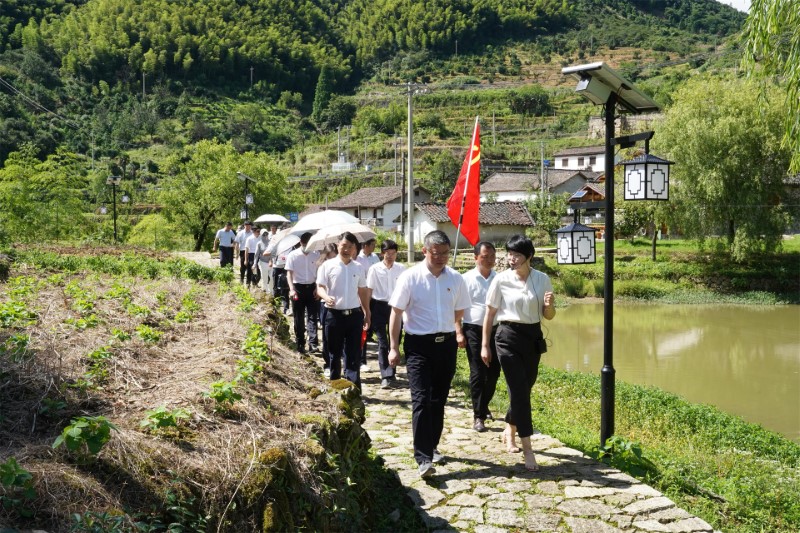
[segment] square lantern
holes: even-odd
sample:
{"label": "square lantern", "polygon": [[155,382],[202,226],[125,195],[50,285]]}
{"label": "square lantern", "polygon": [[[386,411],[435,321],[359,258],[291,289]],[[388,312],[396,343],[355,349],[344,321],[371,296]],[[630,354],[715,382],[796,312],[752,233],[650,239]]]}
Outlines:
{"label": "square lantern", "polygon": [[555,231],[557,238],[557,264],[594,264],[596,260],[595,230],[594,229],[578,223],[574,223]]}
{"label": "square lantern", "polygon": [[624,168],[624,200],[658,200],[665,201],[669,200],[669,166],[671,162],[646,153],[629,161],[623,162]]}

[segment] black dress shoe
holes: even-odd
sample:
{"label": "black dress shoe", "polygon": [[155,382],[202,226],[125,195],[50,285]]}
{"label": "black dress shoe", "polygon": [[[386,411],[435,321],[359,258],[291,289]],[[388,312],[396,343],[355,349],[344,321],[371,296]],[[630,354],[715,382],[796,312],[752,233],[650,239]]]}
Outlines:
{"label": "black dress shoe", "polygon": [[486,428],[482,419],[478,418],[476,418],[474,422],[473,429],[478,432],[485,432]]}

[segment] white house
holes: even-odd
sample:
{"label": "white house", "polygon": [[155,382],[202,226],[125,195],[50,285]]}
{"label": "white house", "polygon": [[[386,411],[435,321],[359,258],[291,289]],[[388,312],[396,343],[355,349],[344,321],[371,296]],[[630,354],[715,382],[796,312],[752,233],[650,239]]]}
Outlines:
{"label": "white house", "polygon": [[555,169],[587,170],[598,172],[603,172],[605,163],[605,146],[592,146],[590,147],[581,147],[564,149],[553,154],[554,166]]}
{"label": "white house", "polygon": [[[520,173],[500,172],[492,175],[481,186],[481,201],[486,202],[490,197],[493,201],[502,202],[508,201],[517,202],[539,199],[541,181],[539,173]],[[550,194],[574,193],[589,182],[595,182],[600,174],[596,172],[558,169],[545,169],[544,179],[545,183],[545,189]]]}
{"label": "white house", "polygon": [[[383,230],[396,230],[399,218],[403,207],[407,205],[408,199],[404,197],[406,193],[401,186],[387,186],[383,187],[367,187],[360,189],[333,202],[329,203],[328,208],[347,212],[360,219],[361,223]],[[422,187],[415,187],[413,202],[428,202],[430,198],[430,193]]]}
{"label": "white house", "polygon": [[[494,203],[480,203],[479,220],[480,240],[486,240],[492,242],[505,242],[511,234],[524,233],[526,228],[533,227],[534,223],[523,202],[492,202]],[[422,243],[425,235],[434,230],[443,230],[449,237],[455,248],[457,228],[450,220],[445,204],[423,203],[416,203],[414,213],[414,243]],[[458,247],[462,248],[471,246],[461,235],[458,240]]]}

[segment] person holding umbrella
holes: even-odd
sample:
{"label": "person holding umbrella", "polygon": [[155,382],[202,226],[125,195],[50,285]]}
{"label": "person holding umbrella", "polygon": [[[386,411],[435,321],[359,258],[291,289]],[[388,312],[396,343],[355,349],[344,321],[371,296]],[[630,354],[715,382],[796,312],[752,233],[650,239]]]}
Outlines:
{"label": "person holding umbrella", "polygon": [[287,257],[285,266],[290,299],[293,311],[296,344],[298,352],[305,353],[305,334],[307,329],[309,352],[318,352],[317,326],[316,321],[319,313],[316,286],[317,262],[320,256],[320,252],[314,251],[307,251],[305,248],[312,234],[307,232],[300,236],[301,246],[290,253]]}
{"label": "person holding umbrella", "polygon": [[342,376],[341,355],[344,351],[345,364],[344,378],[352,382],[360,389],[360,353],[361,331],[369,328],[370,318],[369,298],[364,269],[352,259],[357,252],[357,237],[351,233],[343,233],[338,244],[338,256],[324,262],[317,272],[317,294],[328,310],[324,327],[330,354],[331,381],[338,379]]}

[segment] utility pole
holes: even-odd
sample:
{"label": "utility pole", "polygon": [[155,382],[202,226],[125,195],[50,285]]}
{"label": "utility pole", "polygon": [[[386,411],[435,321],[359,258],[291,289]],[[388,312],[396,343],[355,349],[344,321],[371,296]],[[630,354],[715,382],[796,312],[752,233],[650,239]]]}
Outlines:
{"label": "utility pole", "polygon": [[496,144],[496,129],[495,116],[495,112],[493,109],[492,114],[492,143],[494,147]]}
{"label": "utility pole", "polygon": [[456,38],[455,43],[455,56],[457,59],[458,55],[458,41]]}
{"label": "utility pole", "polygon": [[408,174],[407,187],[407,197],[408,201],[407,206],[407,218],[408,230],[407,235],[408,249],[407,262],[413,265],[415,256],[414,245],[413,218],[414,193],[413,180],[413,107],[412,103],[413,99],[413,92],[411,83],[407,82],[407,89],[408,104],[407,119],[408,123],[407,132]]}
{"label": "utility pole", "polygon": [[540,152],[540,192],[541,208],[544,209],[545,186],[544,171],[544,143],[542,140],[540,143],[541,154]]}
{"label": "utility pole", "polygon": [[145,73],[146,72],[142,71],[142,98],[144,101],[145,97]]}
{"label": "utility pole", "polygon": [[252,90],[253,82],[253,74],[254,68],[252,65],[250,68],[250,87]]}
{"label": "utility pole", "polygon": [[394,158],[393,163],[394,165],[393,169],[394,181],[393,179],[394,186],[397,186],[397,137],[395,134],[393,146],[394,148]]}

